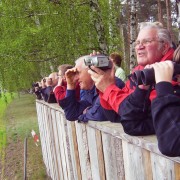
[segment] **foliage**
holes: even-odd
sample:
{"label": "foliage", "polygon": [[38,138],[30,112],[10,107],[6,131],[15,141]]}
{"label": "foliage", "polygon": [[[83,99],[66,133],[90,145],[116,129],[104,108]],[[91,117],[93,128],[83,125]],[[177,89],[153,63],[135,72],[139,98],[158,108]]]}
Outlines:
{"label": "foliage", "polygon": [[[30,87],[32,82],[40,79],[48,74],[52,71],[56,71],[58,65],[65,63],[74,63],[74,61],[78,56],[89,53],[94,49],[99,49],[99,43],[97,37],[97,33],[91,18],[92,12],[90,6],[90,1],[87,0],[83,1],[82,0],[52,1],[43,0],[39,1],[27,0],[29,1],[21,0],[2,0],[0,4],[0,23],[1,25],[0,30],[1,34],[0,51],[0,87],[9,91],[18,91]],[[119,5],[117,0],[115,2],[117,12],[112,20],[108,18],[110,9],[108,9],[108,1],[100,0],[99,3],[102,10],[102,19],[105,26],[105,37],[108,44],[113,44],[114,48],[119,48],[119,35],[115,26],[115,21],[116,21],[118,17]],[[109,29],[108,24],[111,23],[115,27],[111,38],[109,35]]]}
{"label": "foliage", "polygon": [[[73,64],[75,59],[81,55],[88,54],[94,49],[103,51],[100,41],[106,42],[108,48],[107,51],[108,54],[114,51],[118,51],[125,54],[124,59],[125,57],[124,65],[129,66],[129,49],[130,39],[129,35],[130,25],[130,11],[131,1],[129,0],[124,1],[114,0],[68,0],[64,1],[56,0],[42,0],[38,1],[30,0],[0,0],[0,31],[1,35],[0,48],[0,89],[12,92],[30,88],[33,81],[36,81],[49,74],[53,71],[57,71],[57,68],[60,64],[69,63]],[[145,1],[141,0],[136,0],[137,23],[144,21],[158,21],[158,15],[157,11],[158,7],[156,0],[149,0]],[[167,18],[165,1],[161,1],[162,12],[163,16],[163,22],[166,27],[166,22]],[[173,17],[177,17],[177,9],[176,4],[172,2],[171,4]],[[96,23],[102,23],[103,29],[102,35],[100,38]],[[99,6],[96,10],[91,7],[94,2],[94,7]],[[174,25],[173,32],[177,32],[177,29]],[[176,25],[175,18],[171,24]]]}

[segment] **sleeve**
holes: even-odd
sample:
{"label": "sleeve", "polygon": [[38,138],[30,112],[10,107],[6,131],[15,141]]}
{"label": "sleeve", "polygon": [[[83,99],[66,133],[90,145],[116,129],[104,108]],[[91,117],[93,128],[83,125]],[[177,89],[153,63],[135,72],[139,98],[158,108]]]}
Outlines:
{"label": "sleeve", "polygon": [[72,121],[73,121],[77,120],[80,115],[84,113],[83,112],[87,107],[91,105],[88,101],[85,100],[85,97],[83,100],[77,101],[76,99],[75,90],[66,90],[66,97],[64,99],[60,100],[59,101],[60,106],[61,106],[65,113],[66,119]]}
{"label": "sleeve", "polygon": [[[102,106],[103,103],[103,107],[104,113],[107,119],[112,122],[120,122],[120,117],[118,113],[114,111],[110,105],[102,98],[103,94],[104,93],[99,92],[100,100]],[[116,86],[120,89],[124,88],[125,84],[122,80],[116,77],[115,79],[116,83]]]}
{"label": "sleeve", "polygon": [[155,132],[152,119],[150,107],[150,101],[148,96],[148,92],[149,91],[140,89],[137,87],[134,92],[127,97],[121,104],[120,108],[119,109],[119,113],[121,116],[121,123],[124,129],[125,133],[129,134],[130,135],[140,136],[141,135],[148,135],[155,134]]}
{"label": "sleeve", "polygon": [[101,94],[100,95],[100,100],[101,104],[104,109],[113,110],[118,113],[120,105],[125,98],[131,93],[131,91],[129,87],[130,86],[130,82],[128,81],[125,86],[124,88],[120,89],[117,85],[113,84],[106,88],[105,92]]}
{"label": "sleeve", "polygon": [[161,82],[157,84],[156,85],[157,96],[152,102],[152,113],[153,121],[158,141],[159,150],[160,150],[162,154],[173,157],[174,156],[180,156],[180,98],[173,94],[173,88],[170,82]]}
{"label": "sleeve", "polygon": [[55,96],[57,101],[62,100],[64,97],[65,99],[66,92],[66,88],[63,86],[56,86],[53,91],[54,91]]}

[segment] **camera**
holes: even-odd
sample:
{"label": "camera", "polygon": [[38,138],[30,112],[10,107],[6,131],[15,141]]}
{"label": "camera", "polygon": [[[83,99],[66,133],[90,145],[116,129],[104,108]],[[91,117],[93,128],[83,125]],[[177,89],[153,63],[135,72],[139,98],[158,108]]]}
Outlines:
{"label": "camera", "polygon": [[32,87],[39,87],[39,83],[37,82],[36,82],[32,84]]}
{"label": "camera", "polygon": [[[140,84],[147,85],[153,85],[155,82],[155,78],[154,69],[152,68],[148,69],[139,70],[135,71],[132,75],[132,78],[136,85],[142,85]],[[176,74],[180,74],[180,64],[174,63],[174,72],[173,76],[178,75]]]}
{"label": "camera", "polygon": [[112,68],[112,63],[109,59],[108,56],[100,55],[96,55],[98,56],[86,56],[84,60],[85,65],[91,67],[89,66],[94,66],[103,70],[110,69]]}

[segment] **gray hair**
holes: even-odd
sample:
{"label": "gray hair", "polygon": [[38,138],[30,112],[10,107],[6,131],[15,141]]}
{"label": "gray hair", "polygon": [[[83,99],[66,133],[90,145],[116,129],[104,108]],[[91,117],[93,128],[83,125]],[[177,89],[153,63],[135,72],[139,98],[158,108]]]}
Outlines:
{"label": "gray hair", "polygon": [[167,29],[163,27],[162,23],[158,22],[141,22],[143,23],[139,23],[138,27],[139,31],[145,28],[149,28],[147,29],[153,28],[157,30],[157,35],[159,39],[160,40],[166,43],[168,43],[170,47],[173,47],[172,41],[170,33]]}
{"label": "gray hair", "polygon": [[75,62],[75,64],[81,64],[81,66],[84,70],[85,69],[89,67],[85,65],[84,60],[87,55],[83,56],[82,56],[78,58]]}

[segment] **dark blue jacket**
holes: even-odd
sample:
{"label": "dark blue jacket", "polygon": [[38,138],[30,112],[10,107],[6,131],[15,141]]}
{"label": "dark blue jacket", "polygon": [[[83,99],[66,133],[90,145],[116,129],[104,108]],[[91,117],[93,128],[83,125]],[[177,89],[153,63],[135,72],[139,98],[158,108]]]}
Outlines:
{"label": "dark blue jacket", "polygon": [[152,114],[153,122],[155,129],[158,141],[159,150],[165,155],[170,156],[180,156],[180,86],[175,86],[173,87],[171,83],[165,82],[161,82],[157,84],[156,85],[157,96],[152,102],[152,106],[151,104],[152,110]]}
{"label": "dark blue jacket", "polygon": [[150,102],[149,98],[149,94],[147,90],[144,90],[140,89],[137,87],[134,92],[127,97],[121,104],[119,109],[119,113],[121,116],[121,117],[120,121],[123,127],[125,132],[130,135],[138,135],[136,136],[143,135],[148,135],[155,134],[155,132],[152,119]]}
{"label": "dark blue jacket", "polygon": [[65,113],[66,119],[72,121],[77,120],[81,121],[86,122],[89,120],[100,121],[104,121],[108,119],[104,116],[103,109],[100,104],[99,98],[95,88],[95,86],[90,90],[85,90],[83,91],[84,95],[82,97],[80,101],[77,101],[75,97],[75,90],[67,90],[66,92],[66,96],[64,99],[60,100],[60,104]]}
{"label": "dark blue jacket", "polygon": [[[58,102],[60,103],[60,104],[65,113],[66,119],[72,121],[77,120],[81,121],[86,122],[89,120],[100,121],[104,121],[109,120],[108,117],[105,116],[105,111],[100,104],[100,101],[99,96],[96,90],[95,86],[90,90],[83,90],[83,95],[80,100],[81,101],[77,101],[75,97],[75,90],[67,90],[66,93],[66,97]],[[122,88],[124,87],[124,82],[119,79],[116,79],[116,84]]]}
{"label": "dark blue jacket", "polygon": [[45,101],[47,102],[51,92],[53,91],[53,87],[52,86],[48,86],[48,87],[41,89],[41,93],[44,100]]}

